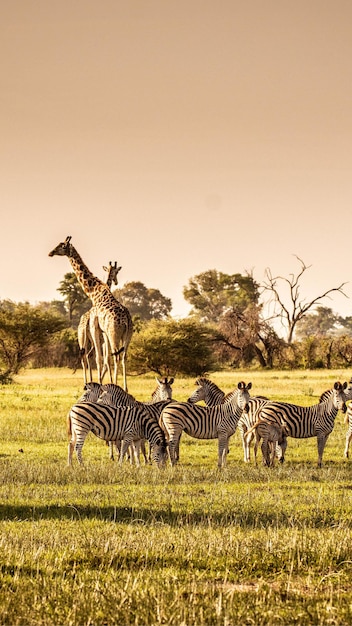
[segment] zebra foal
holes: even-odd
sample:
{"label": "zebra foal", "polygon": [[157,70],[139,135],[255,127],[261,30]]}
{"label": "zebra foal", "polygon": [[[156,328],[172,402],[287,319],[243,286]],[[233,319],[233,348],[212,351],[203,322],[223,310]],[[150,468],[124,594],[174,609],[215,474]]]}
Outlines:
{"label": "zebra foal", "polygon": [[323,393],[321,397],[321,401],[317,404],[307,407],[281,402],[266,402],[259,412],[259,419],[255,425],[256,428],[261,427],[263,461],[265,465],[270,465],[270,458],[269,443],[270,439],[269,428],[273,424],[283,428],[288,436],[300,439],[304,438],[317,437],[318,457],[318,467],[322,467],[322,459],[325,446],[327,440],[334,427],[335,419],[339,410],[346,413],[346,397],[345,390],[347,387],[347,382],[343,383],[337,381],[334,385],[333,389]]}
{"label": "zebra foal", "polygon": [[247,409],[250,396],[251,383],[238,382],[238,388],[229,394],[227,402],[210,407],[201,406],[187,402],[169,403],[162,411],[159,422],[166,435],[169,448],[170,463],[174,465],[178,460],[179,441],[183,432],[195,438],[202,439],[218,439],[218,467],[221,468],[225,465],[229,439],[234,433],[243,410]]}
{"label": "zebra foal", "polygon": [[147,411],[140,406],[122,407],[113,407],[96,403],[87,402],[76,404],[72,406],[68,416],[68,432],[71,437],[68,447],[68,465],[72,464],[73,451],[75,450],[79,464],[83,464],[82,449],[86,438],[89,432],[106,441],[122,440],[119,462],[122,463],[128,448],[133,441],[144,438],[148,440],[151,447],[152,460],[156,462],[160,468],[166,461],[166,446],[165,435],[156,421],[148,415]]}

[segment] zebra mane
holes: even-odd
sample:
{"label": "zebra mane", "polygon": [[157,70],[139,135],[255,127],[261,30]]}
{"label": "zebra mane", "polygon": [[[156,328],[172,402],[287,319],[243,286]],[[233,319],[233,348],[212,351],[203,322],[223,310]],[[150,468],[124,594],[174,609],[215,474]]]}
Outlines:
{"label": "zebra mane", "polygon": [[220,392],[224,393],[215,383],[208,378],[206,377],[199,377],[195,382],[195,384],[196,386],[205,387],[211,388]]}
{"label": "zebra mane", "polygon": [[319,401],[319,403],[323,402],[327,400],[331,397],[333,393],[333,389],[331,389],[324,391],[321,395]]}

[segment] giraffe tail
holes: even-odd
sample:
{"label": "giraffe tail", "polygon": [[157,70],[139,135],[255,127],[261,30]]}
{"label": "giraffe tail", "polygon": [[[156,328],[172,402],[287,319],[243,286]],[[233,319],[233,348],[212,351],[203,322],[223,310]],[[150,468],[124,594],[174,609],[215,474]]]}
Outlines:
{"label": "giraffe tail", "polygon": [[112,353],[112,356],[118,356],[126,349],[123,347],[121,348],[115,352]]}

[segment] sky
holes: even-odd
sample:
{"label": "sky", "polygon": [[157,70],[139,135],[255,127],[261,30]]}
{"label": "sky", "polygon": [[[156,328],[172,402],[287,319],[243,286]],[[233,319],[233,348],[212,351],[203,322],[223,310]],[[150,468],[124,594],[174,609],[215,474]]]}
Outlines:
{"label": "sky", "polygon": [[61,298],[57,288],[71,267],[67,258],[47,256],[67,235],[91,271],[102,280],[109,260],[120,264],[119,285],[138,280],[173,300],[172,316],[185,317],[190,307],[181,294],[191,278],[210,269],[229,274],[251,272],[258,283],[264,280],[267,267],[273,275],[287,277],[300,271],[299,257],[308,268],[301,280],[300,295],[305,302],[343,283],[346,297],[337,292],[320,303],[343,316],[352,315],[352,296],[350,236],[352,223],[352,7],[350,0],[26,0],[2,0],[0,7],[0,65],[1,77],[0,116],[1,225],[0,250],[0,299],[36,303]]}

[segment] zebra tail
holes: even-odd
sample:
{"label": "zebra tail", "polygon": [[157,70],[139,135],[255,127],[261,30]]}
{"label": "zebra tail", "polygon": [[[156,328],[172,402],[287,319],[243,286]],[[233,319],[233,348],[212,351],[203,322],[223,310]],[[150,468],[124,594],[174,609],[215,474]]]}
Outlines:
{"label": "zebra tail", "polygon": [[70,411],[67,415],[67,433],[70,438],[72,434],[72,426],[71,422]]}
{"label": "zebra tail", "polygon": [[257,420],[253,426],[246,432],[244,436],[247,441],[249,435],[261,424],[263,420]]}

